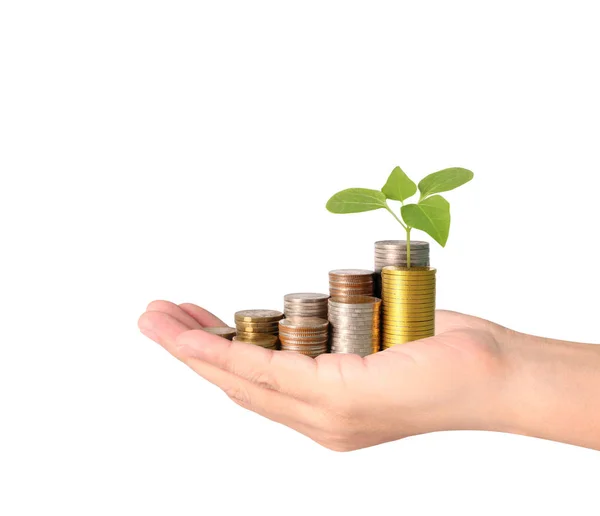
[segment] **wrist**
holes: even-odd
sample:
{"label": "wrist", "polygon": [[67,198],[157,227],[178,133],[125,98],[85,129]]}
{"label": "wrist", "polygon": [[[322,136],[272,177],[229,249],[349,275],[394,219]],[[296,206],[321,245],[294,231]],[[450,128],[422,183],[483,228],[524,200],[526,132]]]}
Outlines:
{"label": "wrist", "polygon": [[499,406],[496,430],[511,433],[536,437],[596,448],[600,447],[600,346],[567,342],[537,337],[507,330],[501,343],[501,351],[504,371]]}

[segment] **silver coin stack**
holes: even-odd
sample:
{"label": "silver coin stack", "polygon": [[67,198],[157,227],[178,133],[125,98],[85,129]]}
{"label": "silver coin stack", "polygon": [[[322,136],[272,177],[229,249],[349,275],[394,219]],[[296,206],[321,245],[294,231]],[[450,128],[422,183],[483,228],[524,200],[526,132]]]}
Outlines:
{"label": "silver coin stack", "polygon": [[[375,242],[375,259],[374,263],[375,275],[375,295],[381,298],[381,271],[384,266],[396,266],[407,267],[407,244],[405,240],[385,240]],[[411,260],[411,267],[428,267],[430,264],[430,250],[429,243],[424,241],[411,241],[411,248],[410,252]]]}
{"label": "silver coin stack", "polygon": [[380,322],[381,300],[371,296],[351,296],[347,297],[333,297],[329,299],[329,319],[331,331],[331,353],[350,353],[357,354],[363,357],[379,351],[380,341]]}
{"label": "silver coin stack", "polygon": [[328,305],[329,295],[318,293],[292,293],[284,296],[284,313],[287,318],[296,317],[314,317],[327,319]]}

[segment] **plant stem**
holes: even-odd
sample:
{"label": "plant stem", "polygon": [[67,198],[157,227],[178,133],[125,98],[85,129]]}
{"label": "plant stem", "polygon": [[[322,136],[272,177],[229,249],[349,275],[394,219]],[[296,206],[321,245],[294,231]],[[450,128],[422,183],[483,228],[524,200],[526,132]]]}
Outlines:
{"label": "plant stem", "polygon": [[396,215],[389,207],[386,207],[387,211],[392,214],[395,219],[400,223],[405,230],[409,231],[409,229]]}
{"label": "plant stem", "polygon": [[411,228],[407,226],[406,229],[406,234],[407,248],[406,246],[407,252],[407,268],[411,268],[411,256],[410,233],[412,228]]}

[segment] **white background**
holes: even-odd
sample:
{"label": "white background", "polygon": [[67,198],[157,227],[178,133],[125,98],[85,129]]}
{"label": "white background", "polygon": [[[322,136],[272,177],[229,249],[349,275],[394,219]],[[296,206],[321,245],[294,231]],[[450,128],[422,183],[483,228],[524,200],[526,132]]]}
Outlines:
{"label": "white background", "polygon": [[599,33],[591,2],[195,2],[171,1],[35,2],[15,0],[0,5],[0,211],[2,227],[0,401],[0,513],[4,515],[387,514],[598,514],[599,452],[518,436],[471,432],[430,434],[348,454],[331,453],[291,430],[244,411],[138,332],[135,322],[149,301],[159,298],[201,304],[230,322],[236,309],[281,307],[285,292],[326,290],[329,268],[372,267],[374,240],[401,237],[400,227],[385,211],[342,217],[327,213],[323,205],[334,192],[354,185],[379,189],[396,164],[416,179],[447,166],[462,166],[475,171],[475,181],[448,195],[454,220],[446,250],[432,243],[432,262],[439,270],[439,306],[478,315],[528,333],[598,343],[597,201],[600,126]]}

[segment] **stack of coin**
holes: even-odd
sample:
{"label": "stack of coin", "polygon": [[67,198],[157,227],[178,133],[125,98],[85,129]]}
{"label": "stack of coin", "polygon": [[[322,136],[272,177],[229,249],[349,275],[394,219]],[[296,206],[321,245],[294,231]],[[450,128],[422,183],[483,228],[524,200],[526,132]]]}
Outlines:
{"label": "stack of coin", "polygon": [[209,333],[220,336],[231,341],[236,334],[236,329],[226,326],[224,327],[204,327],[203,330]]}
{"label": "stack of coin", "polygon": [[[237,332],[236,341],[249,342],[264,347],[272,349],[276,349],[278,342],[278,323],[284,316],[282,312],[274,310],[255,309],[236,312],[235,316],[235,320]],[[275,339],[271,339],[274,335]]]}
{"label": "stack of coin", "polygon": [[291,317],[279,321],[279,336],[281,344],[281,350],[295,352],[315,358],[319,355],[327,352],[328,344],[329,324],[326,319],[314,317]]}
{"label": "stack of coin", "polygon": [[435,331],[435,303],[436,281],[436,269],[429,267],[407,267],[388,266],[382,268],[383,324],[383,348],[385,349],[397,344],[401,344],[433,336]]}
{"label": "stack of coin", "polygon": [[329,299],[329,320],[331,327],[331,353],[353,353],[364,357],[379,350],[380,340],[380,316],[381,300],[371,296],[351,296],[347,297],[333,297]]}
{"label": "stack of coin", "polygon": [[284,310],[286,318],[295,317],[315,317],[327,319],[327,302],[329,295],[317,293],[293,293],[284,296]]}
{"label": "stack of coin", "polygon": [[[404,240],[386,240],[375,242],[375,287],[374,294],[381,297],[381,269],[386,266],[394,266],[407,267],[407,242]],[[411,241],[410,246],[411,267],[426,267],[430,265],[430,252],[429,243],[424,241]]]}
{"label": "stack of coin", "polygon": [[362,296],[372,296],[374,287],[373,278],[373,271],[358,269],[338,269],[329,272],[329,281],[330,295],[333,297]]}

